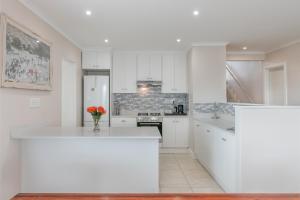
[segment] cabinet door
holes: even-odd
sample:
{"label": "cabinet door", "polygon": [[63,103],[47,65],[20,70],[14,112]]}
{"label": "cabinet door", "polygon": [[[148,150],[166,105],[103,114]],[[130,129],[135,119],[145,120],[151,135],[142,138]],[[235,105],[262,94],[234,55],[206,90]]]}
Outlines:
{"label": "cabinet door", "polygon": [[132,53],[117,53],[114,55],[113,78],[113,92],[116,93],[136,93],[136,55]]}
{"label": "cabinet door", "polygon": [[136,93],[137,91],[137,73],[136,58],[136,54],[131,53],[131,54],[128,55],[126,61],[126,86],[127,90],[126,93]]}
{"label": "cabinet door", "polygon": [[203,138],[202,142],[203,148],[203,160],[201,161],[205,162],[203,164],[207,167],[211,169],[213,167],[214,163],[214,137],[212,129],[208,126],[203,126],[202,138]]}
{"label": "cabinet door", "polygon": [[187,93],[187,72],[186,61],[186,57],[184,53],[176,53],[174,57],[174,93]]}
{"label": "cabinet door", "polygon": [[137,80],[142,81],[144,81],[151,80],[150,73],[150,56],[147,54],[139,54],[137,57]]}
{"label": "cabinet door", "polygon": [[189,130],[188,118],[176,118],[172,121],[175,123],[175,135],[176,147],[180,147],[185,148],[189,146],[188,144]]}
{"label": "cabinet door", "polygon": [[226,132],[225,132],[221,135],[222,136],[218,138],[221,144],[220,161],[220,166],[221,166],[218,172],[219,172],[219,178],[221,182],[221,184],[226,191],[227,192],[236,192],[236,149],[235,136],[231,135]]}
{"label": "cabinet door", "polygon": [[164,118],[163,121],[163,147],[175,147],[176,144],[175,139],[175,132],[174,119],[170,118]]}
{"label": "cabinet door", "polygon": [[97,52],[95,51],[90,50],[86,50],[82,52],[82,68],[85,69],[95,69],[97,64]]}
{"label": "cabinet door", "polygon": [[201,152],[201,137],[200,124],[197,120],[193,120],[193,129],[194,141],[193,139],[194,143],[194,152],[196,156],[196,158],[200,161],[201,161],[200,154],[201,156],[200,150]]}
{"label": "cabinet door", "polygon": [[96,70],[97,69],[111,69],[111,53],[109,52],[102,51],[98,51],[97,54]]}
{"label": "cabinet door", "polygon": [[150,77],[151,81],[161,81],[162,79],[162,56],[160,55],[151,55],[150,58]]}
{"label": "cabinet door", "polygon": [[162,93],[171,93],[175,92],[174,89],[174,56],[171,54],[167,54],[169,55],[163,55],[162,62]]}

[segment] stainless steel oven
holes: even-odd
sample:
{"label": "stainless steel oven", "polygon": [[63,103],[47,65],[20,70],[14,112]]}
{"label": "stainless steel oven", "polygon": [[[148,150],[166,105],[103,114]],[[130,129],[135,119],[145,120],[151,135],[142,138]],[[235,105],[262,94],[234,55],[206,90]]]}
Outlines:
{"label": "stainless steel oven", "polygon": [[[140,127],[157,127],[160,133],[162,138],[163,138],[163,131],[162,133],[163,127],[162,122],[162,118],[159,113],[139,113],[137,119],[137,126]],[[160,143],[162,143],[162,139],[160,139]]]}

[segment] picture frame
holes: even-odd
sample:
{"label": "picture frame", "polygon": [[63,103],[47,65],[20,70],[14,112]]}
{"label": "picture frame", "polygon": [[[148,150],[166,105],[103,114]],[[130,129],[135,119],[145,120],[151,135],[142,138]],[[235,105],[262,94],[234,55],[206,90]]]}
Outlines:
{"label": "picture frame", "polygon": [[29,29],[10,18],[6,14],[1,14],[1,27],[3,35],[2,36],[3,44],[2,49],[3,61],[0,72],[1,74],[1,87],[25,89],[52,91],[52,80],[53,76],[52,61],[52,44],[40,36]]}

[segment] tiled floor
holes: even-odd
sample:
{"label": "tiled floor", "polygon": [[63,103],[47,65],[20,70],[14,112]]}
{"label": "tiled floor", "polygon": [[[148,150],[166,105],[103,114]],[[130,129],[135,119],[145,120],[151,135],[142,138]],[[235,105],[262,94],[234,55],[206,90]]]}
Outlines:
{"label": "tiled floor", "polygon": [[223,193],[223,191],[216,183],[213,179],[203,167],[189,154],[160,154],[160,191],[163,193]]}

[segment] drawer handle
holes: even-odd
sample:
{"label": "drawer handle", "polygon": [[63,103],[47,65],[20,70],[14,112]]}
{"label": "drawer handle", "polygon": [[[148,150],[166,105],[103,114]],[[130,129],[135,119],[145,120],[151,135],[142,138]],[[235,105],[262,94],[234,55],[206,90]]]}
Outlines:
{"label": "drawer handle", "polygon": [[222,141],[225,141],[223,142],[227,141],[226,138],[222,138]]}

